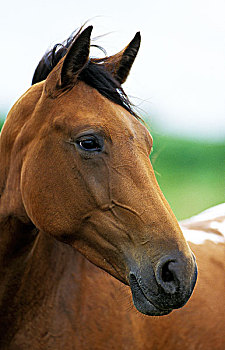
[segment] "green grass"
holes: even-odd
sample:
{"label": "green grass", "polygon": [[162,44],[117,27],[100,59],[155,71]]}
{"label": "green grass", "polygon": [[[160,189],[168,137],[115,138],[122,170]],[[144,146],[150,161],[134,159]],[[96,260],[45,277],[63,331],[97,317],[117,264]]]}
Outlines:
{"label": "green grass", "polygon": [[4,123],[4,120],[0,118],[0,131]]}
{"label": "green grass", "polygon": [[167,137],[158,135],[154,135],[154,144],[153,151],[151,155],[152,163],[160,186],[164,194],[171,206],[175,214],[179,220],[189,217],[207,208],[220,203],[224,201],[224,187],[225,183],[224,179],[225,169],[224,157],[225,153],[225,143],[196,142],[189,140],[183,140],[173,137]]}
{"label": "green grass", "polygon": [[[154,140],[153,150],[151,158],[158,182],[164,194],[171,206],[175,214],[179,220],[189,217],[207,208],[220,203],[224,201],[224,189],[225,185],[224,181],[225,167],[224,157],[225,151],[225,143],[220,143],[198,142],[170,137],[152,133]],[[0,130],[4,120],[0,118]]]}

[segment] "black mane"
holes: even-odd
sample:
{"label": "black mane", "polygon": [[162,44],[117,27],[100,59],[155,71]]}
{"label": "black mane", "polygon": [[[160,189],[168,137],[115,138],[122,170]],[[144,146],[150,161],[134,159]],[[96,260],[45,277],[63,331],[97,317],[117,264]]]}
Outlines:
{"label": "black mane", "polygon": [[[95,89],[104,96],[115,103],[123,107],[133,115],[137,117],[127,96],[119,82],[104,68],[104,58],[102,60],[102,64],[100,64],[101,60],[90,59],[86,66],[79,75],[79,79]],[[73,34],[66,40],[61,44],[57,44],[49,51],[43,56],[35,70],[32,81],[32,85],[46,79],[49,74],[57,64],[65,55],[73,42],[81,32],[82,27],[76,34]],[[100,46],[99,48],[104,51]]]}

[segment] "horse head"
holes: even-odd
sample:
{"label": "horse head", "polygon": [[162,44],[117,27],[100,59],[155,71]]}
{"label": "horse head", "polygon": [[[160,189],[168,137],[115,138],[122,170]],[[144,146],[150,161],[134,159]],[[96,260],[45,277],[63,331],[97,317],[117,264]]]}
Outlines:
{"label": "horse head", "polygon": [[116,55],[101,59],[89,59],[90,39],[92,27],[88,27],[77,35],[62,58],[49,74],[46,79],[33,85],[14,106],[4,128],[5,135],[11,134],[10,149],[15,161],[11,164],[8,156],[8,179],[4,186],[10,192],[10,187],[15,192],[13,201],[7,201],[7,210],[17,216],[26,223],[30,222],[40,231],[72,246],[92,262],[131,288],[134,304],[139,311],[148,315],[163,315],[185,304],[193,291],[197,273],[195,260],[170,207],[159,188],[149,157],[153,141],[149,132],[133,112],[121,87],[125,81],[139,49],[140,37],[139,32],[127,47]]}

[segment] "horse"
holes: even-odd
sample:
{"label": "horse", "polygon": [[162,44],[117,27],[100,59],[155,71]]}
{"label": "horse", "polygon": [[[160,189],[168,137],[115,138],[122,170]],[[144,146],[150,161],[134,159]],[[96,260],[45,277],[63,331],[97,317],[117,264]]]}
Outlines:
{"label": "horse", "polygon": [[[132,41],[121,51],[115,55],[99,59],[90,57],[90,45],[92,26],[81,29],[61,46],[56,46],[42,58],[35,71],[31,87],[14,105],[8,115],[2,130],[0,141],[0,318],[0,349],[64,349],[162,349],[157,343],[173,341],[171,336],[166,337],[167,317],[171,318],[176,333],[183,317],[181,313],[193,292],[197,277],[197,267],[195,258],[171,209],[157,183],[149,157],[152,147],[152,137],[134,111],[122,87],[128,76],[140,46],[140,32],[136,33]],[[184,327],[179,338],[182,349],[190,330]],[[193,303],[194,307],[199,306],[199,302]]]}

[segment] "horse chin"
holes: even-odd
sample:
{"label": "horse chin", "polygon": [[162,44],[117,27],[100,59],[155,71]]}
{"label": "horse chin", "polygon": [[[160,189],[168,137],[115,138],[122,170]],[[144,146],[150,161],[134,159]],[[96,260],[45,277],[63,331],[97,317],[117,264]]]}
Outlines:
{"label": "horse chin", "polygon": [[172,312],[173,309],[161,309],[157,306],[156,306],[148,299],[146,297],[138,283],[136,279],[130,279],[130,286],[132,294],[133,302],[137,310],[143,314],[150,316],[160,316],[167,315]]}

